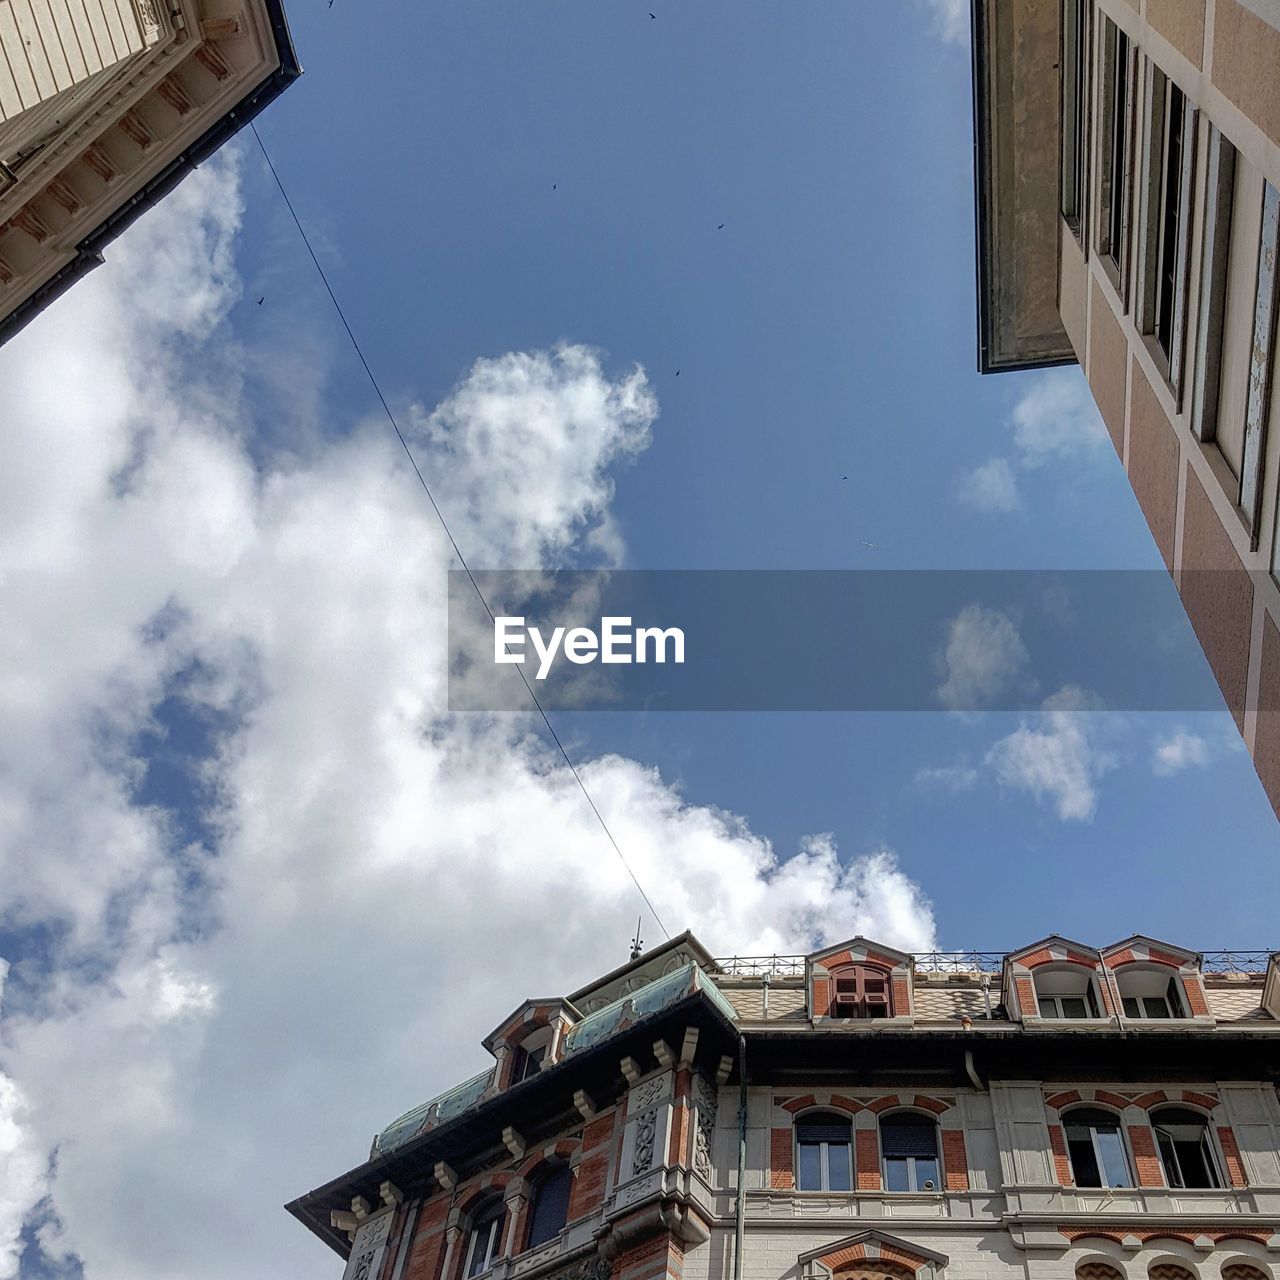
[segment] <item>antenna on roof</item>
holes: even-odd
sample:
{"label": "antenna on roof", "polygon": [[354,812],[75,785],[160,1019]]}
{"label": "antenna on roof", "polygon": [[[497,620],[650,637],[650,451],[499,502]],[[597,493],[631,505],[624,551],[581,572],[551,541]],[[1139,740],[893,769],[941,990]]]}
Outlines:
{"label": "antenna on roof", "polygon": [[642,917],[638,917],[636,932],[631,944],[630,960],[635,960],[639,958],[642,953],[642,947],[643,941],[640,935],[640,930],[642,921]]}

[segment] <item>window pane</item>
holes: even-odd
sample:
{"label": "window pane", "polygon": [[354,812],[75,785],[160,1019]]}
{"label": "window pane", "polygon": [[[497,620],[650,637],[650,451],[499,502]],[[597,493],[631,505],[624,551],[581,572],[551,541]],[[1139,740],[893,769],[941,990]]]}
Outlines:
{"label": "window pane", "polygon": [[924,1191],[926,1182],[930,1182],[934,1185],[929,1190],[938,1190],[941,1186],[937,1158],[927,1157],[915,1159],[915,1189]]}
{"label": "window pane", "polygon": [[1138,1018],[1142,1016],[1140,1010],[1137,997],[1127,997],[1123,997],[1122,1004],[1125,1016],[1132,1018]]}
{"label": "window pane", "polygon": [[1061,1016],[1065,1018],[1080,1019],[1086,1018],[1088,1014],[1086,1002],[1082,997],[1066,996],[1060,998]]}
{"label": "window pane", "polygon": [[821,1147],[817,1143],[801,1143],[799,1147],[798,1176],[797,1185],[799,1190],[822,1190]]}
{"label": "window pane", "polygon": [[850,1150],[847,1144],[833,1143],[827,1146],[828,1166],[827,1189],[834,1191],[851,1191]]}
{"label": "window pane", "polygon": [[566,1224],[572,1179],[571,1171],[566,1165],[550,1173],[537,1184],[526,1247],[533,1248],[555,1237]]}
{"label": "window pane", "polygon": [[1163,996],[1143,997],[1143,1004],[1146,1018],[1170,1018],[1170,1014],[1167,1002]]}
{"label": "window pane", "polygon": [[1178,1188],[1184,1185],[1175,1145],[1169,1134],[1158,1129],[1156,1133],[1157,1141],[1167,1184],[1171,1187]]}
{"label": "window pane", "polygon": [[1078,1126],[1067,1126],[1068,1147],[1074,1180],[1078,1187],[1100,1187],[1102,1183],[1091,1137],[1087,1128],[1082,1136],[1074,1136],[1078,1130]]}
{"label": "window pane", "polygon": [[885,1171],[885,1183],[887,1191],[911,1191],[907,1161],[899,1158],[888,1158],[884,1161]]}
{"label": "window pane", "polygon": [[1095,1131],[1097,1148],[1100,1154],[1105,1185],[1112,1187],[1132,1186],[1122,1140],[1118,1130],[1114,1128],[1097,1128]]}

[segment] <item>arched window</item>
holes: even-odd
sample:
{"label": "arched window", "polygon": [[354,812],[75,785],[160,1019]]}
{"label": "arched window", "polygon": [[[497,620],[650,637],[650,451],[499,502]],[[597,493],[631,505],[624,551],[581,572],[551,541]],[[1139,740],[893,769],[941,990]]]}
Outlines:
{"label": "arched window", "polygon": [[505,1206],[502,1199],[495,1197],[480,1206],[472,1215],[465,1259],[464,1275],[468,1280],[490,1269],[499,1256],[505,1219]]}
{"label": "arched window", "polygon": [[1222,1280],[1268,1280],[1265,1272],[1259,1267],[1253,1264],[1245,1262],[1235,1262],[1222,1267],[1221,1272]]}
{"label": "arched window", "polygon": [[1152,1122],[1167,1184],[1172,1188],[1217,1188],[1223,1185],[1219,1174],[1208,1123],[1202,1115],[1187,1109],[1177,1108],[1162,1108],[1152,1114]]}
{"label": "arched window", "polygon": [[531,1249],[554,1238],[566,1225],[573,1178],[570,1167],[565,1163],[553,1167],[537,1180],[534,1187],[526,1247]]}
{"label": "arched window", "polygon": [[865,965],[847,965],[834,972],[834,991],[830,1016],[838,1018],[872,1018],[893,1016],[890,976],[885,970]]}
{"label": "arched window", "polygon": [[1118,1117],[1101,1109],[1079,1108],[1063,1116],[1065,1133],[1075,1184],[1080,1187],[1126,1187],[1133,1186]]}
{"label": "arched window", "polygon": [[1093,1019],[1101,1016],[1091,971],[1082,965],[1045,966],[1035,971],[1034,982],[1040,1017],[1055,1019]]}
{"label": "arched window", "polygon": [[797,1186],[798,1190],[847,1191],[852,1190],[852,1168],[851,1121],[845,1116],[830,1112],[810,1112],[798,1119],[795,1125],[797,1149]]}
{"label": "arched window", "polygon": [[884,1117],[880,1123],[880,1139],[885,1189],[889,1191],[936,1191],[941,1189],[936,1121],[929,1117],[916,1112],[897,1112]]}
{"label": "arched window", "polygon": [[1186,1017],[1178,978],[1165,966],[1128,965],[1116,972],[1124,1016],[1133,1019],[1173,1019]]}
{"label": "arched window", "polygon": [[1077,1266],[1075,1272],[1076,1280],[1124,1280],[1122,1272],[1112,1264],[1101,1261],[1083,1262]]}
{"label": "arched window", "polygon": [[1174,1262],[1164,1262],[1152,1265],[1148,1271],[1149,1280],[1196,1280],[1195,1274],[1190,1268]]}

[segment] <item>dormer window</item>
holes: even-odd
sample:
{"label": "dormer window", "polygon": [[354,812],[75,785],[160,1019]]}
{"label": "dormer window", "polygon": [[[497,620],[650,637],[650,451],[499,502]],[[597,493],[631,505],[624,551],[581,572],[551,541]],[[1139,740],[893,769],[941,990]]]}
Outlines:
{"label": "dormer window", "polygon": [[1117,978],[1124,1015],[1131,1019],[1178,1019],[1186,1017],[1177,975],[1171,976],[1167,967],[1161,966],[1150,967],[1131,965],[1118,970]]}
{"label": "dormer window", "polygon": [[1046,966],[1036,971],[1034,981],[1036,998],[1040,1017],[1048,1019],[1079,1020],[1097,1019],[1102,1016],[1090,971],[1079,965]]}
{"label": "dormer window", "polygon": [[890,975],[886,971],[866,965],[850,965],[837,970],[833,975],[834,995],[830,1011],[833,1018],[867,1019],[893,1016]]}
{"label": "dormer window", "polygon": [[545,1043],[529,1050],[522,1047],[517,1048],[512,1077],[512,1084],[518,1083],[531,1077],[541,1071],[550,1045]]}

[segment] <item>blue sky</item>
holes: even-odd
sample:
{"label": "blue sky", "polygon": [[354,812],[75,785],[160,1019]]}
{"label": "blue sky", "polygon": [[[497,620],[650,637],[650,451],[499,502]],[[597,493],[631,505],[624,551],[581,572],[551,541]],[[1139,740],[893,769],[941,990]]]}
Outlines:
{"label": "blue sky", "polygon": [[[651,448],[617,476],[613,507],[632,567],[947,568],[1161,567],[1158,554],[1117,460],[1103,437],[1022,451],[1014,443],[1014,407],[1046,376],[975,374],[972,149],[968,44],[942,37],[935,7],[823,5],[797,15],[775,4],[673,6],[657,13],[621,5],[423,7],[395,17],[419,61],[412,76],[350,77],[347,66],[377,64],[384,32],[343,1],[295,20],[308,77],[261,125],[304,222],[326,244],[334,282],[387,390],[431,404],[478,355],[578,340],[602,348],[611,368],[643,364],[661,401]],[[978,766],[993,742],[1017,728],[1017,717],[743,715],[570,718],[579,753],[617,750],[658,765],[694,799],[741,812],[785,849],[812,830],[835,832],[843,849],[890,843],[933,894],[944,939],[959,945],[1013,945],[1008,912],[1014,885],[1031,934],[1056,929],[1099,939],[1142,928],[1210,947],[1266,935],[1265,911],[1240,904],[1234,885],[1275,876],[1275,820],[1225,715],[1133,718],[1104,749],[1117,763],[1099,779],[1093,818],[1066,822],[1029,794],[984,781],[960,793],[918,783],[921,770]],[[279,207],[253,165],[244,246],[249,281],[317,296]],[[1013,464],[1021,507],[984,512],[959,499],[965,477],[996,458]],[[1207,764],[1155,776],[1151,745],[1183,730],[1205,740]],[[1210,848],[1226,875],[1190,896],[1186,879]],[[366,405],[369,394],[348,359],[339,394]],[[371,181],[334,182],[335,155]]]}
{"label": "blue sky", "polygon": [[[445,547],[250,138],[242,138],[112,246],[107,262],[0,353],[8,466],[0,476],[0,981],[0,1275],[211,1279],[308,1273],[336,1263],[275,1206],[360,1161],[382,1123],[485,1065],[478,1040],[526,996],[571,989],[623,959],[639,906],[635,889],[531,718],[451,719],[442,706]],[[283,179],[461,544],[477,566],[537,568],[592,559],[638,568],[1152,568],[1160,559],[1076,370],[981,379],[975,371],[969,51],[946,27],[956,5],[689,3],[654,10],[611,3],[409,5],[294,2],[289,13],[306,74],[258,123]],[[670,928],[693,926],[716,951],[797,948],[863,931],[900,945],[1004,949],[1056,930],[1098,944],[1139,930],[1202,948],[1273,945],[1277,824],[1227,714],[1090,716],[1061,694],[1039,715],[575,715],[556,720],[594,798]],[[136,1231],[138,1186],[148,1187],[149,1230]]]}

